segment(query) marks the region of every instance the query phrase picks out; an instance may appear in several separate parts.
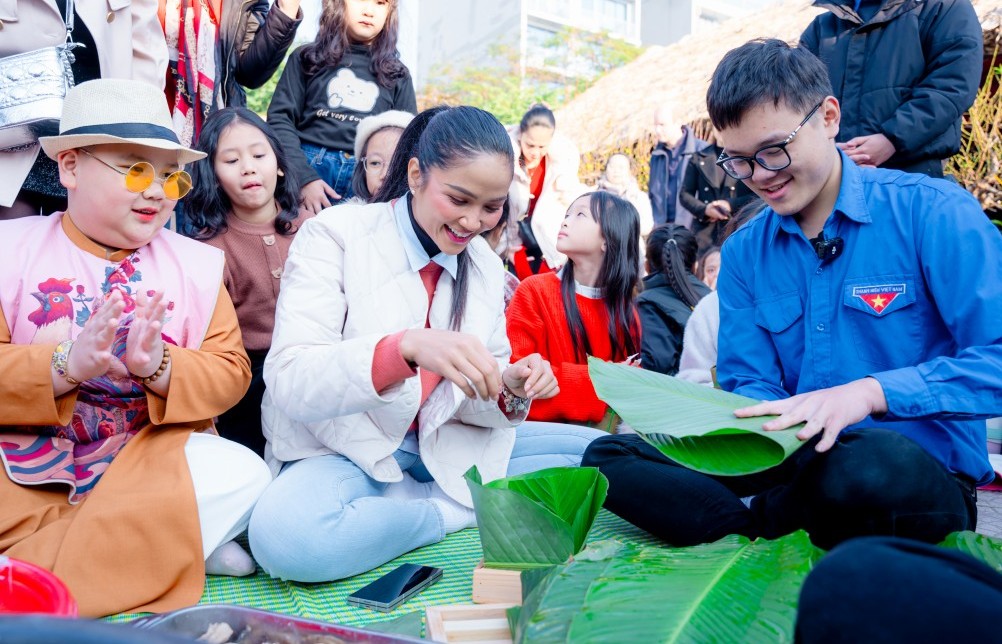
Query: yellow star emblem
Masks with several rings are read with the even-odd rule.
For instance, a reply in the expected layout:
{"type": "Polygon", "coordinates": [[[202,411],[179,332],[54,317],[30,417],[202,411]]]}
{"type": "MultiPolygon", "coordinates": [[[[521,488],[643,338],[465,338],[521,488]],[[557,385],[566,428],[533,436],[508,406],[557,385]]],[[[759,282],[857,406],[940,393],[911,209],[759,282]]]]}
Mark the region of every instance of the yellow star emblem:
{"type": "Polygon", "coordinates": [[[886,305],[886,299],[881,295],[877,295],[873,300],[872,304],[874,308],[878,310],[883,309],[886,305]]]}

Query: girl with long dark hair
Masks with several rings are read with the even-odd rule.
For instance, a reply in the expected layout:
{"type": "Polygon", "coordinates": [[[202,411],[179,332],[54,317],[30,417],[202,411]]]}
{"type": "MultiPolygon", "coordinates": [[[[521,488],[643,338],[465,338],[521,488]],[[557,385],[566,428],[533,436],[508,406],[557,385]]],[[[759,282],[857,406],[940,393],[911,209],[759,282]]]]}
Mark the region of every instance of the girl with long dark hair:
{"type": "Polygon", "coordinates": [[[672,375],[677,374],[686,324],[696,304],[711,291],[693,274],[697,251],[697,242],[692,232],[683,226],[672,224],[664,224],[653,229],[647,241],[646,254],[646,267],[648,274],[644,279],[644,289],[637,302],[642,327],[641,350],[641,365],[646,369],[672,375]]]}
{"type": "Polygon", "coordinates": [[[187,221],[190,235],[225,251],[224,283],[234,303],[245,348],[250,358],[252,377],[250,388],[238,404],[218,418],[217,429],[220,435],[240,443],[263,455],[265,443],[261,428],[261,403],[265,387],[262,375],[263,364],[270,346],[281,273],[293,238],[298,228],[298,185],[275,133],[259,116],[245,108],[225,108],[209,116],[200,133],[197,148],[208,156],[194,164],[191,172],[194,188],[187,198],[187,221]]]}
{"type": "Polygon", "coordinates": [[[291,248],[278,305],[272,348],[265,365],[266,392],[263,407],[270,465],[279,473],[256,507],[251,520],[250,545],[257,560],[271,576],[306,582],[335,580],[365,572],[412,549],[443,539],[446,534],[475,524],[471,497],[462,475],[475,464],[486,481],[549,466],[578,464],[585,447],[599,432],[585,428],[558,440],[546,432],[514,432],[534,401],[553,397],[559,390],[551,367],[538,353],[523,355],[513,363],[504,325],[502,264],[479,233],[494,227],[502,215],[512,174],[513,152],[503,126],[489,113],[468,106],[442,110],[428,121],[407,164],[407,192],[396,200],[365,205],[346,204],[306,221],[291,248]]]}
{"type": "Polygon", "coordinates": [[[325,0],[315,42],[295,50],[289,57],[268,109],[268,121],[279,134],[301,190],[302,209],[308,213],[315,213],[352,195],[351,181],[356,161],[353,155],[356,127],[363,118],[390,110],[416,111],[416,98],[410,74],[399,58],[396,48],[398,25],[397,0],[325,0]]]}
{"type": "Polygon", "coordinates": [[[634,206],[624,199],[602,190],[583,195],[571,203],[556,238],[556,248],[568,258],[560,273],[531,276],[518,286],[507,313],[507,327],[515,358],[537,351],[550,361],[561,387],[560,393],[552,399],[535,404],[528,417],[532,420],[598,424],[606,414],[607,406],[598,399],[588,374],[587,357],[594,356],[606,360],[634,363],[640,348],[640,326],[634,301],[639,283],[639,216],[634,206]]]}

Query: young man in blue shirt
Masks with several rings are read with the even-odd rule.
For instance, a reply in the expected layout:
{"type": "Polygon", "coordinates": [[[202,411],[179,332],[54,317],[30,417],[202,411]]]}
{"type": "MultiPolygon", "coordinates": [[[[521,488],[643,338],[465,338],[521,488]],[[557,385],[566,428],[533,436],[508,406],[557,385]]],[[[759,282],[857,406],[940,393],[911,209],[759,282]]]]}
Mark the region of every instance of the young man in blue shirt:
{"type": "Polygon", "coordinates": [[[708,94],[708,108],[724,150],[718,163],[762,198],[768,207],[731,236],[724,246],[718,288],[721,315],[717,371],[722,388],[766,402],[736,412],[741,416],[779,415],[763,427],[773,431],[805,422],[797,437],[809,443],[772,470],[747,476],[713,477],[681,467],[635,436],[613,436],[593,442],[582,464],[599,466],[610,480],[607,508],[677,546],[708,542],[732,533],[773,538],[803,527],[822,548],[859,535],[891,534],[935,542],[954,530],[975,529],[977,485],[991,481],[983,418],[1002,413],[1002,242],[973,197],[951,182],[888,170],[857,167],[835,144],[841,114],[824,65],[808,50],[772,40],[752,41],[728,53],[715,71],[708,94]]]}

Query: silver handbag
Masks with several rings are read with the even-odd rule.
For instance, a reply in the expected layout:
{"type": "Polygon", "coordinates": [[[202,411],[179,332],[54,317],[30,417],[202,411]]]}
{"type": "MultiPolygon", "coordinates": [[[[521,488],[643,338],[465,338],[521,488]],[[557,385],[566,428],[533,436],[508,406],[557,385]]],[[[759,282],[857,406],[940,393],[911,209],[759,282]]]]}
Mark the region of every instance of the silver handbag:
{"type": "Polygon", "coordinates": [[[67,0],[66,15],[67,40],[65,44],[0,58],[0,153],[30,148],[36,144],[39,137],[58,134],[63,102],[66,93],[74,84],[71,64],[75,61],[71,50],[80,45],[71,41],[74,14],[73,0],[67,0]]]}

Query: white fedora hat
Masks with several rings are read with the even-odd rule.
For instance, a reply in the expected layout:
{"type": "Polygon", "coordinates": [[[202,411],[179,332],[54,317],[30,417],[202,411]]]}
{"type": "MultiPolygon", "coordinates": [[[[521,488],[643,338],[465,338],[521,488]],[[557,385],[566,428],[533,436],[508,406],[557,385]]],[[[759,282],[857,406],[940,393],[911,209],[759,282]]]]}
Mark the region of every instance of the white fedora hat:
{"type": "Polygon", "coordinates": [[[124,79],[98,79],[79,84],[68,91],[64,100],[58,136],[40,137],[39,141],[44,152],[54,160],[61,151],[99,144],[133,144],[160,149],[177,151],[179,165],[202,159],[207,154],[182,146],[174,132],[165,94],[155,86],[143,82],[124,79]]]}

